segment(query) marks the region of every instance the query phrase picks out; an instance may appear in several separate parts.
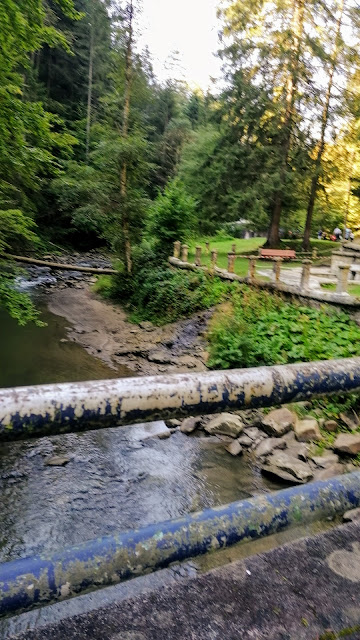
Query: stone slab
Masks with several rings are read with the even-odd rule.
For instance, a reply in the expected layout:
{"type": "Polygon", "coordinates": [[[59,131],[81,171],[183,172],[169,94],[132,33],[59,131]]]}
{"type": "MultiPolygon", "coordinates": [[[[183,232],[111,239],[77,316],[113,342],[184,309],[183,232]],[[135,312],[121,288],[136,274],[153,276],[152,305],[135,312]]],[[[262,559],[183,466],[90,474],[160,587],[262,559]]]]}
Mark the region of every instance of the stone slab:
{"type": "Polygon", "coordinates": [[[225,566],[197,576],[154,588],[138,597],[130,597],[97,610],[65,619],[56,624],[10,637],[25,640],[135,640],[224,640],[313,640],[326,633],[326,637],[337,638],[339,633],[347,640],[358,640],[360,636],[360,523],[351,523],[334,529],[225,566]]]}

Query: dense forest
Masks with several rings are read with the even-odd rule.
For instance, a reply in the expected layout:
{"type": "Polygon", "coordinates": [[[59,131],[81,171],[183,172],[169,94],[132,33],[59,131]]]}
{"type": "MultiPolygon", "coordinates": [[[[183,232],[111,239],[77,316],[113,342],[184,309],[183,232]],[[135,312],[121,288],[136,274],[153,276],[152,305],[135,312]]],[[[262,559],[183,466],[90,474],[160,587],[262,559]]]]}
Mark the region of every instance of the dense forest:
{"type": "MultiPolygon", "coordinates": [[[[85,249],[106,244],[118,259],[123,273],[131,274],[139,260],[155,249],[166,256],[173,239],[184,239],[192,233],[212,233],[239,220],[249,220],[254,231],[267,231],[269,247],[278,246],[281,235],[290,232],[302,235],[304,250],[319,228],[330,231],[345,221],[355,231],[360,229],[359,134],[360,98],[360,9],[350,0],[227,0],[218,11],[219,54],[223,65],[223,79],[206,93],[191,90],[177,74],[176,59],[173,63],[173,78],[160,84],[152,70],[151,51],[138,49],[138,20],[141,7],[137,0],[119,2],[108,0],[1,0],[0,11],[0,255],[48,243],[85,249]]],[[[13,275],[9,262],[3,259],[1,266],[0,299],[12,313],[31,318],[34,311],[27,301],[8,286],[13,275]]]]}

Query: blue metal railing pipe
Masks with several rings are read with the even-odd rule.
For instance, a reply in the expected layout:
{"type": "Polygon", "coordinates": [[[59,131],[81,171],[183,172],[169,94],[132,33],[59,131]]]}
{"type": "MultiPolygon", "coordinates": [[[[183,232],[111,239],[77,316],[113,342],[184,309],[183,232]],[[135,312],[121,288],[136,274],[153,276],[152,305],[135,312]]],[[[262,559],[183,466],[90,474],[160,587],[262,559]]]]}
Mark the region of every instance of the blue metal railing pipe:
{"type": "Polygon", "coordinates": [[[61,433],[150,421],[165,418],[214,413],[225,410],[272,406],[328,393],[360,390],[360,358],[347,359],[235,370],[123,379],[0,389],[0,441],[33,436],[53,435],[61,433]]]}
{"type": "Polygon", "coordinates": [[[180,561],[243,541],[252,540],[281,531],[292,525],[298,525],[341,514],[347,510],[360,505],[360,471],[331,479],[256,497],[183,517],[179,519],[151,525],[142,529],[102,538],[49,555],[44,554],[37,557],[22,559],[0,565],[0,614],[4,615],[36,605],[43,605],[77,595],[83,592],[113,584],[138,575],[164,567],[175,561],[180,561]]]}

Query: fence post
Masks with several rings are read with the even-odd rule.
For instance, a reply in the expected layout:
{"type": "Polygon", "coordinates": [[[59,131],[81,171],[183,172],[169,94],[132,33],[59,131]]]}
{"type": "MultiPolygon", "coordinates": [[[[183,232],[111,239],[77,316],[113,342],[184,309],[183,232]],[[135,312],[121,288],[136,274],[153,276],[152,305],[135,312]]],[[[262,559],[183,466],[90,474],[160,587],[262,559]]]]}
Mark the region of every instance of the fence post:
{"type": "Polygon", "coordinates": [[[256,263],[257,257],[255,256],[250,256],[249,259],[249,266],[248,277],[250,281],[251,282],[255,280],[256,278],[256,263]]]}
{"type": "Polygon", "coordinates": [[[313,260],[316,260],[318,256],[317,255],[317,248],[315,248],[317,247],[313,248],[312,257],[313,260]]]}
{"type": "Polygon", "coordinates": [[[339,271],[338,272],[338,280],[337,284],[336,293],[341,294],[343,294],[347,293],[348,279],[350,267],[350,265],[347,265],[343,264],[338,266],[339,271]]]}
{"type": "Polygon", "coordinates": [[[235,256],[233,253],[229,253],[228,256],[228,266],[227,271],[230,273],[234,273],[234,270],[235,256]]]}
{"type": "Polygon", "coordinates": [[[279,283],[280,281],[281,268],[282,258],[280,257],[274,258],[274,260],[273,268],[275,279],[275,283],[279,283]]]}
{"type": "Polygon", "coordinates": [[[218,253],[216,249],[212,249],[214,250],[211,250],[211,263],[213,268],[216,267],[217,263],[217,257],[218,253]]]}
{"type": "Polygon", "coordinates": [[[232,246],[231,252],[234,254],[236,254],[236,250],[237,246],[236,248],[236,243],[233,243],[232,246]]]}
{"type": "Polygon", "coordinates": [[[201,266],[201,257],[202,247],[200,246],[196,246],[195,263],[196,266],[201,266]]]}
{"type": "Polygon", "coordinates": [[[182,261],[184,262],[188,262],[188,249],[189,249],[188,245],[184,244],[182,246],[182,261]]]}
{"type": "Polygon", "coordinates": [[[308,290],[309,288],[310,274],[310,270],[312,262],[310,259],[306,259],[302,261],[302,265],[303,265],[301,277],[300,288],[302,290],[308,290]]]}
{"type": "Polygon", "coordinates": [[[210,244],[211,243],[207,242],[205,244],[205,252],[207,256],[209,253],[210,248],[210,244]]]}
{"type": "Polygon", "coordinates": [[[175,243],[174,241],[174,255],[173,253],[174,258],[175,258],[179,259],[180,255],[181,246],[181,242],[180,241],[176,241],[175,243]]]}

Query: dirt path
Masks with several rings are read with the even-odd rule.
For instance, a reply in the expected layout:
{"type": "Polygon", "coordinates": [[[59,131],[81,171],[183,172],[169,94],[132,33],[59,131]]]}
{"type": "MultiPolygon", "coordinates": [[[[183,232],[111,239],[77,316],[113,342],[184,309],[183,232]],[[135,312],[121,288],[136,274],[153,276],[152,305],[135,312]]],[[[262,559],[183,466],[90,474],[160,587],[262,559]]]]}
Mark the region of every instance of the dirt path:
{"type": "Polygon", "coordinates": [[[209,311],[198,314],[192,318],[162,327],[155,327],[146,321],[139,326],[129,323],[125,312],[119,307],[105,302],[92,293],[88,285],[84,283],[81,288],[53,289],[48,296],[48,307],[52,313],[66,318],[72,326],[69,330],[69,338],[79,344],[92,354],[116,369],[116,365],[125,365],[139,375],[206,370],[206,361],[207,357],[205,340],[202,335],[206,329],[207,323],[211,315],[209,311]]]}

